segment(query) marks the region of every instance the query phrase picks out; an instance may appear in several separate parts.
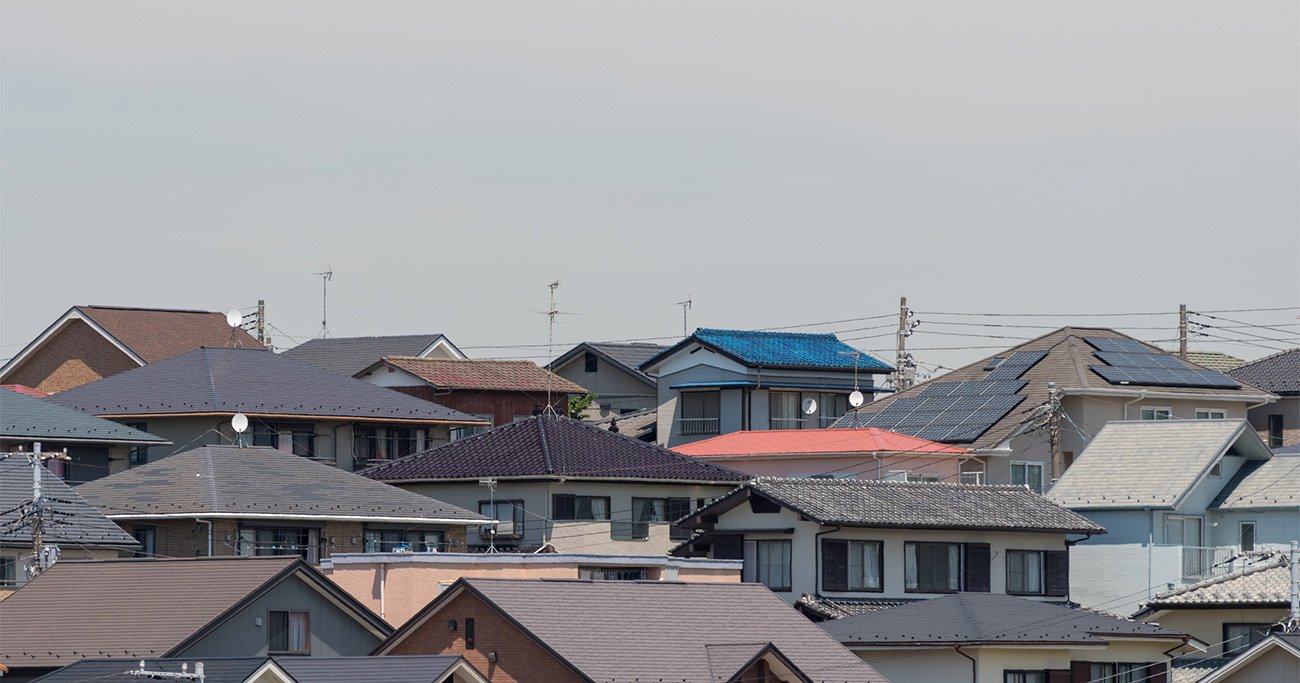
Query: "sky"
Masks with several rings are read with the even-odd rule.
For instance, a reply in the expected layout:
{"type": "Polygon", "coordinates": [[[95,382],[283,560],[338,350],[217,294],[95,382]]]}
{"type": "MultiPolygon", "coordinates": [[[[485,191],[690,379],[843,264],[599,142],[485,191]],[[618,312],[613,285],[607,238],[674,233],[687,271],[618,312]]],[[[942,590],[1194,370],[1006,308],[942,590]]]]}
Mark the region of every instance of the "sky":
{"type": "Polygon", "coordinates": [[[276,345],[289,346],[321,333],[321,272],[330,267],[328,330],[334,336],[443,332],[474,357],[546,357],[548,283],[558,279],[555,354],[577,340],[669,338],[682,332],[682,301],[690,297],[689,327],[764,328],[846,320],[794,329],[835,332],[860,348],[890,353],[900,296],[907,296],[921,323],[908,343],[921,363],[953,368],[1065,323],[1125,326],[1144,339],[1171,339],[1180,302],[1217,327],[1192,345],[1252,359],[1300,342],[1300,15],[1294,0],[1093,2],[499,2],[217,2],[4,0],[0,19],[0,357],[10,356],[73,304],[248,310],[264,298],[276,345]],[[1035,318],[953,314],[1041,314],[1035,318]],[[1160,316],[1084,316],[1123,312],[1160,316]]]}

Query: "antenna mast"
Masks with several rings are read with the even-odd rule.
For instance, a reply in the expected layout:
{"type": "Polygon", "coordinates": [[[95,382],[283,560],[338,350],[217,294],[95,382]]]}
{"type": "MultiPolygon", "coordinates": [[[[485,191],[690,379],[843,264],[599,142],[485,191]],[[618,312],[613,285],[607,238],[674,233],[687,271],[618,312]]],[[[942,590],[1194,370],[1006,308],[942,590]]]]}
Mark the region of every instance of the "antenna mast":
{"type": "Polygon", "coordinates": [[[693,307],[693,302],[691,297],[688,293],[688,297],[686,300],[680,301],[675,304],[682,307],[683,325],[683,337],[689,336],[687,316],[687,311],[693,307]]]}
{"type": "MultiPolygon", "coordinates": [[[[561,284],[559,280],[555,280],[548,285],[549,291],[549,307],[545,314],[548,318],[548,359],[554,358],[553,345],[555,317],[560,314],[556,307],[556,291],[561,284]]],[[[546,387],[547,403],[546,409],[554,413],[554,406],[552,396],[552,383],[553,371],[548,362],[546,387]]]]}
{"type": "Polygon", "coordinates": [[[322,277],[322,325],[319,337],[326,338],[330,336],[327,324],[327,297],[328,283],[332,278],[334,274],[331,266],[327,266],[327,271],[319,272],[313,274],[322,277]]]}

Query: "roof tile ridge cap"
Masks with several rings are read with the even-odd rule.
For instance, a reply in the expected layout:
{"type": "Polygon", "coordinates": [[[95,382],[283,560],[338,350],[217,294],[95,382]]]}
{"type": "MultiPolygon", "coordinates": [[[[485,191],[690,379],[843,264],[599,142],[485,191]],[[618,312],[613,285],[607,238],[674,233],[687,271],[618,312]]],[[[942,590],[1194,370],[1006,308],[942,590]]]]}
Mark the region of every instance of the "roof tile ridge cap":
{"type": "Polygon", "coordinates": [[[1214,577],[1167,592],[1155,595],[1148,603],[1157,603],[1164,599],[1183,595],[1192,591],[1206,588],[1249,576],[1262,571],[1284,567],[1288,564],[1285,557],[1279,556],[1246,568],[1242,570],[1214,577]]]}
{"type": "Polygon", "coordinates": [[[538,416],[537,425],[540,446],[542,453],[544,463],[548,474],[556,474],[556,468],[551,456],[547,439],[544,423],[547,418],[545,413],[538,416]]]}

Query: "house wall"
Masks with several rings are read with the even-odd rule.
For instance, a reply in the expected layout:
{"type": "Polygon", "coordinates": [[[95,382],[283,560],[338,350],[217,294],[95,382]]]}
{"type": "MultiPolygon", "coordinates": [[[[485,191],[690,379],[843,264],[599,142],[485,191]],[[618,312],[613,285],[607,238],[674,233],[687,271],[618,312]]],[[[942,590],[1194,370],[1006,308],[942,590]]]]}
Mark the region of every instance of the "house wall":
{"type": "Polygon", "coordinates": [[[49,393],[63,391],[141,366],[82,320],[72,319],[50,337],[41,348],[28,356],[26,360],[3,377],[3,383],[24,385],[49,393]]]}
{"type": "Polygon", "coordinates": [[[1168,662],[1163,653],[1174,644],[1168,641],[1132,642],[1113,642],[1103,647],[1060,648],[1046,647],[1002,648],[990,647],[964,648],[963,652],[976,660],[975,664],[951,648],[914,649],[906,648],[870,650],[854,649],[857,655],[890,680],[911,683],[953,683],[976,680],[991,683],[1002,683],[1006,671],[1027,670],[1032,671],[1069,670],[1071,661],[1145,663],[1168,662]]]}
{"type": "Polygon", "coordinates": [[[1225,683],[1278,683],[1282,681],[1300,681],[1300,658],[1276,646],[1245,666],[1239,671],[1224,679],[1225,683]]]}
{"type": "MultiPolygon", "coordinates": [[[[1001,532],[845,528],[823,534],[820,538],[875,540],[884,542],[883,592],[841,592],[820,590],[820,595],[829,597],[920,598],[938,597],[939,594],[907,592],[904,585],[904,545],[906,541],[929,542],[988,543],[991,547],[990,589],[992,593],[1006,594],[1006,550],[1065,550],[1065,534],[1028,532],[1024,533],[1001,532]]],[[[818,594],[819,545],[816,534],[833,528],[802,520],[798,514],[786,508],[774,513],[753,513],[747,505],[743,504],[720,515],[714,530],[723,534],[727,529],[750,530],[742,534],[746,541],[792,539],[792,586],[789,592],[774,592],[792,604],[802,594],[818,594]],[[751,531],[758,529],[780,529],[795,528],[794,535],[751,531]]]]}
{"type": "Polygon", "coordinates": [[[385,655],[390,656],[413,655],[461,655],[488,680],[494,683],[529,683],[537,681],[552,683],[578,682],[582,680],[529,637],[476,597],[465,591],[446,602],[432,617],[408,634],[406,638],[385,655]],[[466,618],[475,619],[475,649],[467,649],[464,638],[466,618]],[[449,628],[449,621],[454,619],[458,625],[454,631],[449,628]],[[489,661],[489,652],[496,654],[496,662],[489,661]]]}
{"type": "Polygon", "coordinates": [[[187,659],[196,658],[264,656],[268,655],[269,610],[309,611],[310,657],[361,656],[369,654],[383,640],[359,621],[301,578],[295,576],[286,579],[241,609],[203,638],[174,656],[187,659]]]}
{"type": "Polygon", "coordinates": [[[1277,623],[1285,617],[1288,610],[1284,608],[1264,609],[1178,609],[1146,616],[1139,620],[1148,623],[1155,623],[1172,630],[1188,634],[1211,646],[1205,653],[1195,653],[1195,657],[1223,657],[1223,624],[1228,623],[1277,623]]]}
{"type": "Polygon", "coordinates": [[[400,626],[459,578],[558,579],[579,579],[579,567],[598,567],[645,568],[648,580],[670,580],[694,583],[738,583],[740,579],[739,562],[720,562],[650,556],[611,563],[608,557],[579,555],[563,558],[564,562],[555,562],[553,554],[530,563],[531,554],[524,555],[501,553],[490,555],[411,554],[394,557],[390,554],[369,553],[356,555],[355,559],[374,558],[369,562],[339,561],[338,556],[321,569],[331,580],[394,626],[400,626]],[[719,568],[719,564],[732,565],[719,568]]]}
{"type": "MultiPolygon", "coordinates": [[[[141,521],[115,520],[117,524],[130,534],[138,528],[152,526],[155,530],[155,554],[159,557],[183,558],[208,556],[208,527],[194,519],[164,519],[141,521]]],[[[364,551],[364,524],[359,522],[331,522],[286,520],[282,521],[262,520],[246,520],[245,526],[279,526],[319,528],[321,537],[324,541],[321,551],[322,559],[334,553],[352,553],[364,551]]],[[[226,519],[213,519],[212,524],[212,556],[238,556],[238,532],[242,520],[226,519]]],[[[443,531],[452,550],[464,550],[466,527],[434,524],[408,527],[443,531]]],[[[376,525],[376,528],[390,528],[392,525],[376,525]]]]}
{"type": "MultiPolygon", "coordinates": [[[[15,578],[13,584],[0,583],[0,600],[2,600],[27,581],[26,569],[31,558],[32,550],[31,546],[23,547],[7,547],[0,547],[0,558],[13,558],[15,562],[14,572],[15,578]]],[[[89,549],[66,545],[59,545],[62,560],[116,559],[120,554],[119,550],[112,549],[89,549]]]]}
{"type": "Polygon", "coordinates": [[[584,354],[580,353],[566,364],[555,369],[555,374],[581,386],[597,396],[584,416],[589,419],[606,417],[630,411],[656,408],[658,398],[657,389],[653,382],[648,383],[639,373],[630,373],[598,356],[596,373],[586,372],[584,354]]]}
{"type": "MultiPolygon", "coordinates": [[[[389,388],[471,415],[491,415],[494,426],[508,424],[519,418],[532,416],[536,410],[547,405],[546,393],[541,393],[468,390],[458,390],[447,393],[439,392],[426,385],[416,386],[393,386],[389,388]]],[[[569,394],[555,392],[551,404],[559,415],[567,415],[569,394]]]]}
{"type": "Polygon", "coordinates": [[[1084,607],[1125,615],[1134,613],[1141,603],[1158,593],[1185,585],[1183,578],[1183,555],[1181,546],[1136,544],[1089,544],[1078,544],[1071,549],[1071,599],[1084,607]]]}
{"type": "Polygon", "coordinates": [[[1268,415],[1281,415],[1283,419],[1283,446],[1288,446],[1300,444],[1300,396],[1282,396],[1276,403],[1264,405],[1250,410],[1247,417],[1252,427],[1256,429],[1266,444],[1268,443],[1268,415]]]}
{"type": "MultiPolygon", "coordinates": [[[[569,480],[565,481],[509,480],[499,480],[495,494],[495,500],[523,500],[525,535],[518,540],[497,536],[497,546],[534,548],[550,541],[558,552],[581,552],[638,555],[663,554],[682,541],[670,539],[668,524],[650,524],[650,539],[628,540],[613,537],[620,522],[630,522],[633,497],[667,498],[672,497],[689,497],[695,507],[700,500],[709,501],[734,488],[734,484],[712,485],[569,480]],[[552,521],[551,499],[554,494],[605,496],[610,498],[610,521],[552,521]]],[[[473,482],[395,484],[399,487],[477,512],[480,501],[487,502],[490,498],[488,488],[473,482]]],[[[480,536],[476,526],[469,529],[467,542],[472,546],[486,547],[489,542],[487,536],[480,536]]]]}
{"type": "Polygon", "coordinates": [[[881,456],[877,459],[861,454],[801,454],[797,455],[721,456],[702,457],[698,459],[757,476],[788,477],[806,477],[830,472],[837,477],[849,477],[859,479],[885,479],[894,471],[906,471],[913,476],[922,475],[939,477],[942,482],[958,483],[961,459],[950,456],[925,456],[914,454],[881,456]]]}
{"type": "Polygon", "coordinates": [[[1291,540],[1300,538],[1300,506],[1289,508],[1280,508],[1253,510],[1230,510],[1226,511],[1212,510],[1207,515],[1210,545],[1219,546],[1227,546],[1240,549],[1240,522],[1251,521],[1256,524],[1256,549],[1267,546],[1283,549],[1288,548],[1291,540]]]}
{"type": "Polygon", "coordinates": [[[0,438],[0,451],[32,450],[34,443],[40,442],[44,452],[60,451],[66,449],[72,460],[66,463],[58,460],[51,461],[47,466],[67,483],[73,486],[106,476],[126,468],[130,446],[107,444],[91,444],[76,442],[61,442],[44,439],[10,439],[0,438]]]}

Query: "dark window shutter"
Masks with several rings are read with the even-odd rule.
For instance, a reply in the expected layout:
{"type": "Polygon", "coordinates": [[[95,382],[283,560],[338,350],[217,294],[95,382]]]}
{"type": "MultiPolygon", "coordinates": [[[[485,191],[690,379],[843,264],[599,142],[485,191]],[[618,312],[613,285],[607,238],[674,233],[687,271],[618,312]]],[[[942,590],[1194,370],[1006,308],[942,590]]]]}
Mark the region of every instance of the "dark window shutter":
{"type": "Polygon", "coordinates": [[[965,552],[965,581],[964,590],[968,592],[990,592],[991,549],[989,544],[965,544],[964,548],[965,552]]]}
{"type": "Polygon", "coordinates": [[[848,591],[848,542],[843,540],[822,539],[821,543],[822,581],[822,589],[830,591],[848,591]]]}
{"type": "Polygon", "coordinates": [[[742,582],[752,583],[757,581],[756,574],[757,564],[757,545],[755,541],[742,541],[743,552],[742,559],[742,582]]]}
{"type": "Polygon", "coordinates": [[[1072,683],[1071,672],[1068,670],[1048,670],[1048,683],[1072,683]]]}
{"type": "Polygon", "coordinates": [[[1090,683],[1091,679],[1091,668],[1089,662],[1079,661],[1072,661],[1070,667],[1071,679],[1071,683],[1090,683]]]}
{"type": "Polygon", "coordinates": [[[1148,665],[1145,669],[1145,683],[1167,683],[1169,674],[1168,669],[1168,665],[1165,661],[1148,665]]]}
{"type": "Polygon", "coordinates": [[[1045,555],[1044,565],[1045,569],[1045,595],[1050,596],[1064,597],[1069,595],[1069,556],[1068,551],[1047,551],[1045,555]]]}

